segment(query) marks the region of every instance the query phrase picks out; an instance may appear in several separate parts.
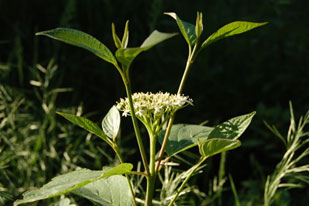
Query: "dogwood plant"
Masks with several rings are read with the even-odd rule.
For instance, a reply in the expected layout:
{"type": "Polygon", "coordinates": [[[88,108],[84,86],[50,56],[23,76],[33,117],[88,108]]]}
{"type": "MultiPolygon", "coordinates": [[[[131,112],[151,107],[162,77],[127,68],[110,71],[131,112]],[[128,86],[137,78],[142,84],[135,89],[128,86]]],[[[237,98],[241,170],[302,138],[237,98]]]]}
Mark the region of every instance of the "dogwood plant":
{"type": "Polygon", "coordinates": [[[189,124],[174,124],[175,114],[178,110],[193,104],[193,100],[182,94],[186,79],[192,65],[198,54],[209,45],[221,39],[249,31],[266,23],[259,23],[240,21],[233,22],[223,26],[203,41],[200,38],[203,31],[202,13],[197,12],[196,24],[192,24],[182,20],[174,13],[165,13],[175,20],[188,46],[188,56],[183,75],[177,93],[173,94],[160,92],[156,93],[144,92],[132,93],[130,74],[131,63],[139,54],[168,39],[174,37],[177,33],[165,33],[154,30],[150,35],[140,46],[127,48],[129,38],[128,21],[125,26],[122,38],[117,35],[114,24],[112,24],[112,34],[116,49],[115,55],[100,41],[88,34],[77,30],[66,28],[57,28],[52,30],[40,32],[36,34],[45,36],[85,49],[113,65],[121,76],[127,96],[115,103],[103,119],[101,128],[90,120],[79,116],[58,112],[63,117],[100,138],[112,148],[121,163],[115,167],[105,167],[101,170],[91,170],[84,168],[55,177],[48,183],[36,190],[25,192],[22,199],[14,202],[15,206],[61,195],[71,192],[88,199],[96,205],[134,205],[143,204],[148,206],[153,205],[154,199],[159,202],[155,193],[157,176],[171,157],[193,147],[199,147],[200,158],[195,165],[188,170],[182,183],[170,198],[168,205],[173,205],[187,182],[195,171],[211,156],[239,147],[241,143],[238,139],[249,125],[256,112],[253,112],[233,118],[214,127],[189,124]],[[119,151],[119,146],[116,141],[121,123],[121,113],[122,117],[131,117],[144,172],[133,171],[134,163],[125,163],[119,151]],[[137,197],[131,179],[132,175],[139,175],[144,176],[147,183],[145,197],[137,197]],[[148,131],[149,139],[141,137],[139,120],[148,131]],[[149,140],[149,147],[146,152],[144,142],[149,140]],[[160,142],[160,148],[156,147],[160,142]]]}

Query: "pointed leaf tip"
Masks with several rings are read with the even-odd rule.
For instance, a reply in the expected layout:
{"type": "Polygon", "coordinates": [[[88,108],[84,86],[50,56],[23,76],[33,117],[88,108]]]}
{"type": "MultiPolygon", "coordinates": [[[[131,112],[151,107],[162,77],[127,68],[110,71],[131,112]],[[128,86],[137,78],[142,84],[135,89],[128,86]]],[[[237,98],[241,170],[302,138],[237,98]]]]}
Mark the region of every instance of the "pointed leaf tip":
{"type": "Polygon", "coordinates": [[[234,140],[239,138],[245,131],[251,122],[256,113],[255,111],[248,114],[241,115],[230,119],[216,126],[211,133],[210,132],[209,138],[219,138],[232,139],[234,140]]]}
{"type": "Polygon", "coordinates": [[[114,56],[108,48],[102,43],[98,40],[92,36],[84,32],[78,30],[67,28],[57,28],[55,29],[49,30],[36,33],[36,35],[43,35],[51,38],[57,40],[61,41],[65,43],[70,44],[74,46],[80,47],[87,50],[91,52],[102,59],[117,66],[117,62],[114,56]]]}
{"type": "Polygon", "coordinates": [[[258,27],[262,26],[268,23],[269,22],[264,22],[260,23],[252,22],[240,21],[236,21],[225,25],[219,29],[214,33],[207,38],[203,43],[201,47],[204,48],[209,45],[221,39],[246,32],[258,27]]]}
{"type": "Polygon", "coordinates": [[[175,19],[178,26],[184,38],[190,47],[192,47],[195,43],[197,39],[196,32],[195,34],[196,30],[195,25],[192,24],[182,20],[178,17],[176,13],[172,12],[167,12],[163,13],[165,14],[172,17],[174,19],[175,19]]]}

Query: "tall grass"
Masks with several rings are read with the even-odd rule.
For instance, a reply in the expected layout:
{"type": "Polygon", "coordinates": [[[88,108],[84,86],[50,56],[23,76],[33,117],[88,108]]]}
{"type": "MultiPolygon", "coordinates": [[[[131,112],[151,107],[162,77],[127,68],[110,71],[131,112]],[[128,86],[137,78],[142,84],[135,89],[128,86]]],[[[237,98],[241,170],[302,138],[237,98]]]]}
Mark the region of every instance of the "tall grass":
{"type": "Polygon", "coordinates": [[[266,123],[267,127],[282,141],[285,146],[286,150],[284,155],[281,161],[277,165],[274,172],[268,176],[265,186],[264,197],[264,206],[270,206],[275,199],[278,199],[280,202],[280,193],[278,190],[282,188],[289,189],[296,188],[300,188],[304,186],[303,184],[309,184],[309,162],[305,162],[301,161],[306,157],[309,156],[309,150],[308,146],[309,140],[309,131],[305,128],[309,123],[309,110],[305,115],[299,119],[298,123],[296,123],[293,111],[292,105],[290,102],[290,112],[291,116],[289,129],[285,138],[275,127],[270,125],[266,123]]]}
{"type": "Polygon", "coordinates": [[[31,69],[34,78],[28,82],[32,87],[25,89],[16,88],[4,84],[0,84],[0,169],[0,205],[8,205],[22,193],[46,182],[52,177],[59,173],[63,173],[75,169],[80,166],[87,165],[91,162],[91,167],[96,168],[101,168],[105,162],[113,163],[115,159],[104,152],[104,146],[99,143],[90,135],[83,131],[78,129],[70,124],[63,124],[56,116],[56,110],[69,112],[82,115],[83,110],[81,105],[75,108],[63,108],[57,107],[57,99],[58,95],[64,92],[71,92],[70,88],[60,88],[61,76],[57,73],[58,67],[52,59],[46,67],[39,65],[31,69]]]}

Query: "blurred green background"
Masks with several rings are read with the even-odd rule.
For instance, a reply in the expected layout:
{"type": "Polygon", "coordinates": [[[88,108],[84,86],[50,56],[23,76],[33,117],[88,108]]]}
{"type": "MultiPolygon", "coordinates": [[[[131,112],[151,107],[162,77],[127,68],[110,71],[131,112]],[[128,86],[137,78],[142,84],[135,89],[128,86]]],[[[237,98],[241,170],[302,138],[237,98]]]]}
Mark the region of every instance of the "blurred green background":
{"type": "MultiPolygon", "coordinates": [[[[184,92],[194,100],[194,107],[189,107],[178,113],[176,122],[189,123],[200,123],[208,119],[208,125],[214,125],[231,117],[254,111],[258,112],[252,124],[242,138],[243,146],[236,151],[228,153],[226,171],[232,175],[241,198],[246,206],[250,201],[261,201],[265,177],[273,171],[276,164],[282,156],[284,148],[280,141],[273,136],[263,124],[264,120],[271,124],[275,124],[284,135],[287,131],[289,120],[288,103],[291,99],[297,117],[305,113],[308,108],[309,95],[307,91],[309,83],[308,57],[309,53],[309,23],[308,0],[270,0],[248,1],[244,0],[188,1],[171,0],[167,1],[157,0],[142,1],[98,0],[85,1],[77,0],[0,0],[0,153],[0,191],[5,192],[1,197],[2,204],[9,205],[12,200],[19,198],[24,191],[41,185],[57,174],[72,170],[79,166],[99,170],[103,165],[116,164],[110,149],[98,139],[77,128],[55,115],[55,111],[63,111],[82,114],[99,123],[112,105],[125,94],[120,77],[112,65],[102,61],[86,51],[43,37],[34,36],[35,32],[61,27],[69,27],[84,31],[94,36],[114,51],[111,29],[111,23],[115,22],[117,31],[121,35],[126,19],[130,20],[130,34],[129,47],[139,46],[154,29],[164,32],[177,32],[178,28],[174,20],[162,13],[168,11],[176,12],[183,20],[194,23],[197,10],[204,13],[204,38],[225,24],[238,20],[261,22],[268,21],[268,25],[241,35],[222,40],[210,46],[199,55],[190,73],[184,92]]],[[[187,54],[187,47],[183,38],[179,35],[140,55],[132,65],[131,74],[133,85],[133,91],[163,91],[176,93],[184,67],[187,54]]],[[[134,162],[138,160],[136,154],[137,149],[129,119],[123,119],[121,144],[131,146],[122,149],[129,161],[134,162]]],[[[217,172],[219,158],[215,157],[208,164],[203,175],[196,176],[192,183],[199,183],[200,190],[207,193],[209,182],[217,172]]],[[[309,187],[286,192],[283,196],[287,205],[304,205],[308,199],[309,187]]],[[[230,205],[234,200],[228,184],[225,192],[223,205],[230,205]]]]}

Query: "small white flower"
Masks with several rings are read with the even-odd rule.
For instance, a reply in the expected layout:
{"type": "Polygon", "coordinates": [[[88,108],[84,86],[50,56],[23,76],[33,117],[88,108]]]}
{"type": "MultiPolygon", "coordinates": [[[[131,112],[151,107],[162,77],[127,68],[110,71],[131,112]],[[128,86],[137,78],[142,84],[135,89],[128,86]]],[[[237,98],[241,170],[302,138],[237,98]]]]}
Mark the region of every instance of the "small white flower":
{"type": "Polygon", "coordinates": [[[135,114],[141,117],[143,116],[143,111],[142,110],[138,110],[134,113],[137,113],[135,114]]]}
{"type": "MultiPolygon", "coordinates": [[[[178,110],[188,105],[193,105],[192,102],[194,101],[187,96],[160,92],[154,94],[150,92],[145,93],[139,92],[132,95],[133,104],[137,118],[143,122],[147,122],[149,128],[162,128],[163,124],[167,121],[172,114],[178,110]]],[[[124,99],[121,98],[119,102],[118,101],[116,107],[119,111],[123,111],[122,117],[123,116],[127,117],[130,113],[130,108],[128,98],[124,99]]],[[[158,132],[157,130],[153,132],[158,132]]]]}
{"type": "Polygon", "coordinates": [[[127,117],[129,113],[129,110],[124,110],[122,116],[127,117]]]}

